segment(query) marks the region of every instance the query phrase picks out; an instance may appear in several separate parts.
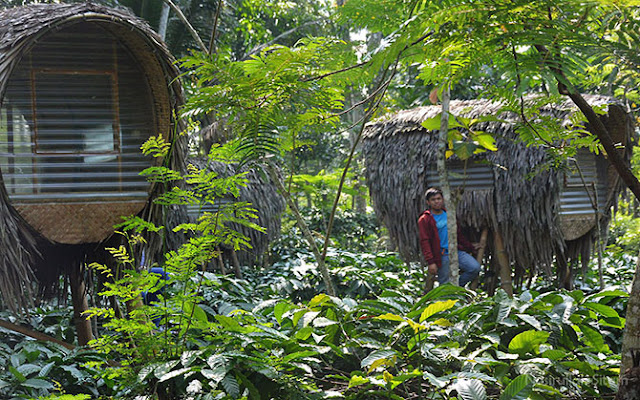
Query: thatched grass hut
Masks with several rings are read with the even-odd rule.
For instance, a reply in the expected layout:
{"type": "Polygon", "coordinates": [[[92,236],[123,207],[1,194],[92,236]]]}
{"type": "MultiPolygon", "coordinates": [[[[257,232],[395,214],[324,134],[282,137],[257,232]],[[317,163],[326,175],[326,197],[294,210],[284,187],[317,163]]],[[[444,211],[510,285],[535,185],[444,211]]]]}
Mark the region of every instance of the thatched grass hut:
{"type": "MultiPolygon", "coordinates": [[[[553,259],[565,260],[589,253],[595,236],[597,214],[604,222],[621,186],[616,174],[603,156],[580,150],[575,158],[580,169],[557,168],[540,168],[550,158],[543,148],[525,145],[518,137],[516,130],[518,116],[502,112],[502,105],[488,100],[451,101],[451,114],[471,118],[490,115],[500,117],[500,121],[484,122],[478,129],[496,136],[497,151],[479,154],[464,162],[453,157],[447,161],[452,186],[464,190],[457,209],[460,222],[470,230],[478,232],[484,229],[501,234],[510,261],[516,269],[516,277],[522,278],[525,269],[535,271],[538,266],[550,273],[553,259]],[[597,198],[597,208],[592,202],[597,198]]],[[[421,261],[416,220],[425,207],[424,194],[429,186],[440,186],[436,169],[437,133],[427,131],[420,123],[441,113],[441,106],[426,106],[398,113],[369,124],[364,132],[363,147],[367,181],[375,211],[388,230],[402,257],[407,261],[421,261]]],[[[587,96],[591,106],[609,108],[601,118],[629,160],[633,122],[623,107],[609,97],[587,96]]],[[[540,115],[557,118],[570,130],[570,118],[578,110],[568,102],[540,109],[540,115]]]]}
{"type": "MultiPolygon", "coordinates": [[[[156,162],[140,154],[140,145],[152,135],[162,134],[166,140],[173,141],[173,114],[183,99],[174,60],[161,40],[146,23],[126,11],[87,3],[71,4],[37,4],[0,11],[0,184],[0,294],[5,305],[15,310],[28,306],[34,277],[59,276],[52,259],[57,258],[60,265],[83,263],[83,255],[101,247],[99,243],[109,238],[121,215],[151,213],[150,198],[157,189],[138,175],[140,171],[156,162]]],[[[171,165],[180,168],[181,151],[173,151],[171,165]]]]}

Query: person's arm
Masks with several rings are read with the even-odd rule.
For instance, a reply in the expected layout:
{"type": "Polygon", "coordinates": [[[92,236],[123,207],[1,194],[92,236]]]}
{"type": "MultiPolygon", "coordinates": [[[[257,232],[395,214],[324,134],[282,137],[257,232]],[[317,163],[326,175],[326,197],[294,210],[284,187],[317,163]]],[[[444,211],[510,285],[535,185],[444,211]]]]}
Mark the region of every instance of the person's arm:
{"type": "Polygon", "coordinates": [[[430,232],[428,223],[427,216],[423,214],[420,217],[418,221],[418,225],[420,244],[423,255],[430,269],[432,264],[437,266],[436,263],[436,258],[432,251],[431,244],[431,240],[433,240],[433,236],[430,232]]]}
{"type": "Polygon", "coordinates": [[[473,254],[475,251],[475,247],[464,235],[461,230],[460,226],[458,224],[457,229],[458,247],[462,250],[468,252],[466,253],[473,254]]]}

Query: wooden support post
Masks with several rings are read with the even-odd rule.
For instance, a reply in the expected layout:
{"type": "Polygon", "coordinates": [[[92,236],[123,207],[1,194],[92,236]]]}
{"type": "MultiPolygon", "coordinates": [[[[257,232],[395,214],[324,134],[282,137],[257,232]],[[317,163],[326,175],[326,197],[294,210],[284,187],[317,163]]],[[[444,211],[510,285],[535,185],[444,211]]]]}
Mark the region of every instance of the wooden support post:
{"type": "MultiPolygon", "coordinates": [[[[485,251],[488,234],[488,228],[484,228],[482,232],[477,251],[476,260],[481,266],[483,261],[485,251]]],[[[470,289],[475,291],[478,287],[479,283],[479,276],[472,281],[470,285],[470,289]]]]}
{"type": "Polygon", "coordinates": [[[242,274],[238,257],[235,249],[231,249],[232,255],[232,260],[234,267],[235,277],[239,279],[242,279],[242,274]]]}
{"type": "Polygon", "coordinates": [[[84,312],[88,310],[88,303],[86,290],[86,286],[84,280],[84,269],[82,264],[77,264],[72,266],[71,271],[69,276],[73,307],[73,318],[76,329],[77,338],[79,346],[86,346],[93,338],[91,323],[83,314],[84,312]]]}
{"type": "Polygon", "coordinates": [[[513,284],[512,279],[511,268],[509,260],[504,247],[504,242],[500,232],[496,231],[494,234],[494,254],[498,263],[499,268],[499,272],[501,284],[502,289],[511,297],[513,297],[513,284]]]}

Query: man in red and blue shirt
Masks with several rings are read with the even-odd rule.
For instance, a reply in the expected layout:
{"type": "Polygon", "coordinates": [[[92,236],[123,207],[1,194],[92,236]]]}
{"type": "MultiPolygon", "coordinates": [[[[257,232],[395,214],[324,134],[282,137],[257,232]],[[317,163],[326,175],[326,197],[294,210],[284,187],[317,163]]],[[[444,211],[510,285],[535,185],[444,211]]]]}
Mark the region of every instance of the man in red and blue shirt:
{"type": "MultiPolygon", "coordinates": [[[[449,265],[448,242],[447,213],[444,204],[444,200],[441,189],[429,188],[425,195],[428,207],[420,216],[418,220],[420,243],[423,255],[428,265],[429,274],[437,274],[440,284],[446,284],[449,280],[450,269],[449,265]]],[[[457,229],[459,270],[459,286],[464,286],[478,276],[480,269],[480,265],[470,253],[474,253],[474,245],[461,233],[459,225],[457,229]]]]}

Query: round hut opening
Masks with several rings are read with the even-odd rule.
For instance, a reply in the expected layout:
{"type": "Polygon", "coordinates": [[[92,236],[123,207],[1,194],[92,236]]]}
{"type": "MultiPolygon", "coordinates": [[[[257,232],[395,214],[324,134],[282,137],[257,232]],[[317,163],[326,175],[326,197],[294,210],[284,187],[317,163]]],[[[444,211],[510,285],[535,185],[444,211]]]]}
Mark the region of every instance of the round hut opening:
{"type": "Polygon", "coordinates": [[[149,46],[129,30],[106,21],[77,19],[44,33],[24,52],[7,80],[0,112],[0,168],[4,185],[11,204],[34,229],[51,241],[70,244],[102,241],[111,233],[120,216],[138,213],[146,204],[152,186],[138,173],[152,165],[153,160],[141,154],[140,147],[152,134],[167,133],[170,120],[169,105],[169,91],[162,68],[149,46]]]}

